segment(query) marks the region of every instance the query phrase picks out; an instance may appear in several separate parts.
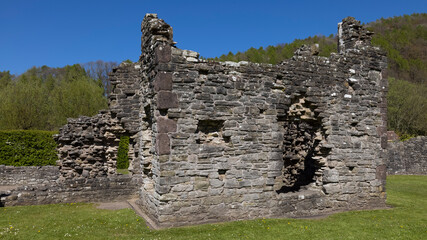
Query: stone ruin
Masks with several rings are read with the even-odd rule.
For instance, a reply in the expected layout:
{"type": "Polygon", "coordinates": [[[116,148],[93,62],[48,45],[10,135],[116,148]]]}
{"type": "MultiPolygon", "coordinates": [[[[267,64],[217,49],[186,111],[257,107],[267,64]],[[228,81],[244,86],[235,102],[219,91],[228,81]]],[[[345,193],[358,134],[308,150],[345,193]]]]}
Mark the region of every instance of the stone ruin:
{"type": "Polygon", "coordinates": [[[427,136],[418,136],[402,142],[395,139],[389,140],[387,147],[387,175],[393,175],[397,174],[402,175],[427,175],[427,136]]]}
{"type": "Polygon", "coordinates": [[[137,63],[123,63],[110,74],[113,90],[109,100],[109,108],[95,116],[71,119],[56,138],[59,145],[58,176],[50,186],[60,186],[62,195],[50,190],[43,196],[62,196],[62,199],[53,197],[43,202],[61,202],[65,193],[68,200],[95,200],[97,195],[105,199],[125,198],[132,194],[138,197],[138,205],[154,225],[165,227],[265,217],[291,217],[312,216],[353,209],[369,209],[385,206],[385,180],[386,176],[385,151],[387,143],[386,120],[386,103],[387,81],[382,77],[387,66],[385,53],[370,44],[372,34],[351,17],[345,18],[338,26],[338,52],[327,58],[318,56],[317,46],[302,46],[292,58],[276,65],[241,62],[215,62],[199,59],[199,53],[176,48],[172,28],[155,14],[147,14],[142,22],[141,57],[137,63]],[[130,136],[129,156],[130,160],[129,175],[122,176],[116,173],[116,163],[118,144],[121,136],[130,136]],[[79,190],[68,195],[67,190],[73,186],[84,190],[101,192],[93,196],[81,196],[79,190]],[[108,192],[112,185],[114,191],[105,198],[102,193],[108,192]],[[119,184],[125,178],[126,184],[119,184]]]}

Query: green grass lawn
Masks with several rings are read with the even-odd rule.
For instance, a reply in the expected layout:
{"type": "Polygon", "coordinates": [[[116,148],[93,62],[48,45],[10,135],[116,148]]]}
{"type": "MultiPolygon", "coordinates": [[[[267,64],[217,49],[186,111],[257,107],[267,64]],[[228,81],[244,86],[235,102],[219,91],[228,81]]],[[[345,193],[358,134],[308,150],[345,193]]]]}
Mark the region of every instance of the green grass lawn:
{"type": "Polygon", "coordinates": [[[117,173],[122,174],[124,175],[129,174],[129,170],[127,169],[116,169],[117,173]]]}
{"type": "Polygon", "coordinates": [[[367,211],[355,211],[336,214],[320,220],[272,219],[264,219],[178,228],[157,231],[147,228],[143,220],[130,209],[116,210],[105,210],[97,209],[91,204],[61,204],[37,206],[10,207],[0,208],[0,239],[200,239],[204,240],[211,239],[314,239],[318,240],[325,239],[427,239],[427,176],[389,176],[387,182],[388,204],[393,205],[393,209],[367,211]]]}

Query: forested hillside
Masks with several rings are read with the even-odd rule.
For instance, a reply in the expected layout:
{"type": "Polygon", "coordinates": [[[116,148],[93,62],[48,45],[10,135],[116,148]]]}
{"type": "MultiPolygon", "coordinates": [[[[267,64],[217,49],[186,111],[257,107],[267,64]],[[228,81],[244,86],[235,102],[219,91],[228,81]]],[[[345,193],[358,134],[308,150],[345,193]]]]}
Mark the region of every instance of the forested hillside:
{"type": "Polygon", "coordinates": [[[257,49],[253,48],[253,47],[244,52],[238,52],[234,55],[231,51],[226,55],[222,55],[211,60],[220,61],[233,61],[237,62],[242,61],[248,61],[258,63],[266,63],[275,64],[279,63],[284,60],[291,58],[294,54],[295,50],[305,44],[311,45],[317,43],[319,44],[319,56],[329,56],[331,52],[336,52],[337,48],[336,39],[332,33],[329,37],[321,36],[317,36],[311,37],[304,39],[296,39],[291,43],[279,44],[276,46],[269,46],[265,48],[261,47],[257,49]]]}
{"type": "MultiPolygon", "coordinates": [[[[420,14],[415,14],[378,20],[367,24],[368,29],[375,32],[372,43],[387,52],[388,60],[388,68],[387,75],[389,82],[388,107],[388,128],[395,131],[400,135],[402,139],[417,135],[427,135],[427,14],[424,13],[420,14]]],[[[292,43],[282,44],[275,46],[261,47],[257,49],[251,48],[244,52],[238,52],[234,54],[230,52],[226,55],[214,58],[214,60],[221,61],[248,61],[260,63],[268,63],[275,64],[280,62],[293,56],[293,52],[303,44],[311,45],[318,42],[320,50],[319,56],[329,56],[331,52],[336,52],[337,46],[336,36],[332,35],[327,37],[323,36],[316,36],[303,39],[296,39],[292,43]]]]}
{"type": "Polygon", "coordinates": [[[23,74],[15,78],[8,71],[0,72],[0,130],[25,129],[52,130],[56,130],[66,123],[67,118],[83,115],[91,116],[95,114],[101,109],[107,107],[107,100],[104,93],[104,89],[102,79],[95,79],[90,76],[81,65],[76,64],[71,66],[66,66],[62,68],[51,68],[46,66],[30,69],[23,74]]]}

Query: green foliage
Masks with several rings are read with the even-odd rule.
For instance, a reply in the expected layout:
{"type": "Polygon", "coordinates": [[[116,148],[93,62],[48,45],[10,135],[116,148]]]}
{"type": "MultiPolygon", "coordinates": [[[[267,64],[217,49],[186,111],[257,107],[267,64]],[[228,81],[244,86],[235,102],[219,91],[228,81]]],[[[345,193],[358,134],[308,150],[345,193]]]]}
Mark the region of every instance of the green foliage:
{"type": "Polygon", "coordinates": [[[9,83],[0,88],[0,126],[0,130],[24,129],[55,130],[65,124],[67,118],[73,118],[83,115],[91,116],[97,113],[101,109],[107,107],[107,101],[103,93],[103,87],[98,82],[87,75],[83,67],[78,64],[61,68],[50,68],[46,66],[39,68],[33,68],[18,77],[13,81],[4,81],[9,83]]]}
{"type": "Polygon", "coordinates": [[[127,169],[116,169],[116,173],[119,174],[125,175],[129,174],[129,170],[127,169]]]}
{"type": "Polygon", "coordinates": [[[218,58],[213,59],[219,61],[233,61],[237,62],[242,61],[248,61],[258,63],[265,63],[276,64],[290,58],[294,55],[294,52],[304,44],[311,45],[316,43],[319,44],[319,56],[329,56],[332,52],[336,52],[337,47],[335,38],[332,34],[328,37],[320,36],[309,37],[305,39],[296,39],[291,43],[284,44],[280,44],[276,46],[271,46],[271,45],[266,48],[261,47],[257,49],[253,47],[244,52],[238,52],[234,55],[231,51],[227,55],[223,55],[218,58]]]}
{"type": "Polygon", "coordinates": [[[4,72],[0,72],[0,89],[2,89],[6,87],[11,83],[12,83],[12,79],[13,77],[10,73],[9,71],[2,71],[4,72]]]}
{"type": "Polygon", "coordinates": [[[0,208],[0,237],[7,239],[83,239],[112,239],[238,239],[315,239],[425,239],[426,234],[427,210],[427,176],[387,176],[387,183],[388,198],[387,203],[394,207],[389,209],[366,211],[353,211],[335,214],[321,219],[262,219],[213,224],[207,224],[195,226],[157,230],[149,229],[145,224],[144,220],[138,216],[130,209],[113,210],[98,209],[92,204],[75,203],[69,204],[57,204],[33,206],[23,206],[0,208]]]}
{"type": "Polygon", "coordinates": [[[413,83],[407,81],[389,78],[389,91],[387,96],[388,108],[388,128],[393,130],[400,135],[401,139],[406,139],[418,135],[427,135],[427,84],[413,83]]]}
{"type": "Polygon", "coordinates": [[[133,63],[133,61],[129,59],[124,60],[122,63],[129,63],[129,64],[133,63]]]}
{"type": "Polygon", "coordinates": [[[34,166],[55,165],[58,158],[56,152],[56,144],[52,136],[55,132],[31,130],[28,131],[17,130],[13,131],[0,131],[0,165],[23,166],[34,166]]]}
{"type": "Polygon", "coordinates": [[[423,13],[377,20],[376,22],[370,23],[367,25],[376,33],[372,40],[373,45],[379,46],[387,52],[388,60],[388,76],[401,79],[415,83],[423,83],[427,84],[426,75],[427,77],[427,54],[425,54],[427,43],[427,14],[423,13]]]}
{"type": "Polygon", "coordinates": [[[47,129],[43,127],[46,124],[48,116],[48,106],[49,104],[46,90],[38,79],[33,79],[24,75],[18,81],[13,84],[9,84],[6,88],[0,90],[0,99],[3,99],[0,103],[0,129],[22,129],[26,130],[31,129],[47,129]]]}
{"type": "Polygon", "coordinates": [[[389,92],[387,97],[388,105],[388,129],[394,131],[399,135],[401,140],[405,140],[418,135],[427,135],[427,55],[425,54],[427,43],[427,14],[417,14],[407,15],[385,19],[381,19],[367,25],[376,33],[372,40],[372,44],[380,47],[387,52],[388,62],[388,68],[389,92]]]}
{"type": "Polygon", "coordinates": [[[127,169],[129,166],[128,152],[129,150],[129,136],[122,136],[120,139],[120,140],[117,157],[117,169],[127,169]]]}

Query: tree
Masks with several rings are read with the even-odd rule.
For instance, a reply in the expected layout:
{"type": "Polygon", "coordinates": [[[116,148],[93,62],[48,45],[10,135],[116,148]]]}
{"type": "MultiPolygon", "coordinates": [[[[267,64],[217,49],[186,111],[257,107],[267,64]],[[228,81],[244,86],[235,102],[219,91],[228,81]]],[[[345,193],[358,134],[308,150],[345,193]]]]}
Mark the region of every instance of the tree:
{"type": "Polygon", "coordinates": [[[410,135],[414,136],[417,135],[427,135],[427,86],[423,84],[419,84],[411,83],[407,81],[389,78],[389,90],[387,98],[388,106],[388,128],[394,130],[402,137],[410,135]]]}
{"type": "Polygon", "coordinates": [[[107,100],[103,94],[104,92],[103,87],[99,85],[97,80],[90,78],[82,66],[76,64],[71,66],[67,66],[63,68],[52,68],[45,66],[39,68],[33,67],[12,81],[9,73],[2,72],[1,79],[2,83],[7,81],[7,84],[2,84],[0,88],[0,123],[0,129],[25,129],[56,130],[66,123],[68,117],[77,117],[81,115],[91,116],[97,113],[99,110],[107,107],[107,100]]]}
{"type": "Polygon", "coordinates": [[[89,76],[94,79],[100,82],[104,88],[105,90],[105,95],[108,97],[112,90],[112,87],[110,82],[108,78],[108,74],[111,72],[114,67],[118,66],[118,62],[105,62],[101,60],[96,60],[98,61],[94,61],[82,64],[83,67],[86,71],[89,76]]]}
{"type": "Polygon", "coordinates": [[[48,101],[46,91],[40,83],[39,79],[33,75],[27,76],[25,75],[20,77],[16,83],[10,84],[5,88],[0,91],[0,98],[2,101],[0,104],[0,129],[22,129],[26,130],[31,129],[43,129],[48,117],[48,101]]]}
{"type": "Polygon", "coordinates": [[[2,71],[4,72],[0,72],[0,89],[7,87],[11,82],[12,84],[13,75],[11,75],[9,71],[2,71]]]}

